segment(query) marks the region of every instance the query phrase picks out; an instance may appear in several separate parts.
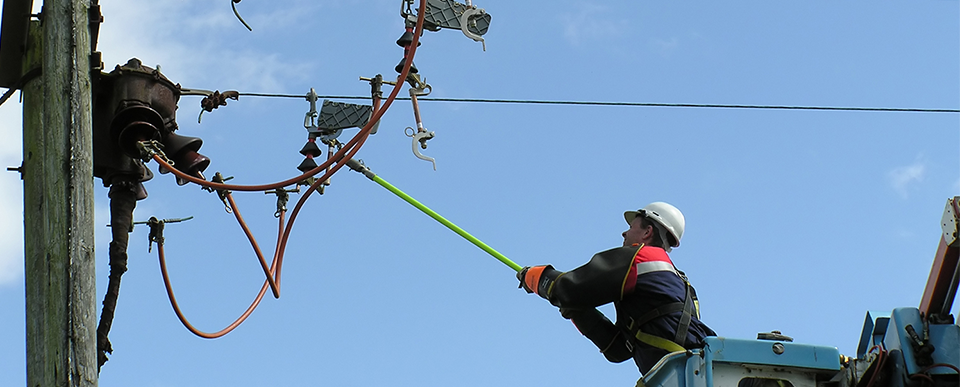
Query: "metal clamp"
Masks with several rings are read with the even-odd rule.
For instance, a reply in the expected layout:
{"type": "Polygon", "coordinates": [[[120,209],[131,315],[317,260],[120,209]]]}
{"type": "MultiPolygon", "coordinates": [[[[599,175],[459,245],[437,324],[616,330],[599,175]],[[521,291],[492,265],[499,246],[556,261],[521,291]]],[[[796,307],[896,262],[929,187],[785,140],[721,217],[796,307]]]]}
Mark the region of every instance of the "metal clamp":
{"type": "Polygon", "coordinates": [[[318,130],[318,126],[316,120],[320,114],[317,110],[317,104],[318,96],[315,91],[314,88],[310,88],[309,93],[305,95],[306,100],[310,103],[310,109],[305,115],[304,122],[304,126],[308,131],[312,133],[318,130]]]}
{"type": "MultiPolygon", "coordinates": [[[[339,142],[336,138],[327,140],[325,139],[321,139],[322,143],[326,144],[328,147],[327,158],[328,162],[333,156],[337,152],[342,148],[343,144],[339,142]]],[[[333,176],[329,177],[321,183],[317,190],[319,194],[323,195],[326,187],[330,185],[332,177],[333,176]]],[[[333,167],[333,163],[331,163],[326,167],[326,172],[329,173],[333,167]]]]}
{"type": "Polygon", "coordinates": [[[150,228],[148,239],[148,252],[152,252],[152,246],[155,241],[160,248],[163,245],[164,241],[163,233],[164,223],[163,221],[159,220],[155,217],[151,217],[146,223],[150,228]]]}
{"type": "Polygon", "coordinates": [[[176,163],[166,155],[162,150],[163,144],[156,140],[150,140],[148,141],[139,141],[136,145],[140,152],[142,161],[149,162],[155,155],[160,157],[163,161],[172,166],[176,163]]]}
{"type": "Polygon", "coordinates": [[[160,220],[155,217],[151,217],[147,222],[135,222],[132,224],[145,224],[149,226],[150,230],[148,236],[148,252],[152,252],[152,246],[155,241],[160,248],[164,243],[163,231],[165,223],[176,223],[192,219],[194,218],[191,216],[186,218],[170,219],[166,219],[160,220]]]}
{"type": "Polygon", "coordinates": [[[421,119],[417,97],[429,95],[432,91],[432,87],[420,78],[418,74],[411,74],[407,76],[407,81],[411,86],[409,93],[411,99],[417,126],[416,131],[411,127],[407,127],[404,132],[407,136],[412,138],[412,149],[415,156],[419,159],[431,162],[435,171],[436,165],[434,158],[423,155],[418,148],[418,142],[420,149],[427,149],[427,141],[435,137],[435,132],[426,130],[421,119]]]}
{"type": "MultiPolygon", "coordinates": [[[[225,207],[225,211],[228,213],[233,213],[232,208],[231,208],[227,199],[227,195],[231,193],[231,191],[224,189],[215,189],[207,187],[202,187],[202,189],[211,192],[216,192],[218,196],[223,203],[225,207]]],[[[225,182],[234,178],[232,176],[224,178],[220,172],[217,172],[211,180],[212,182],[220,184],[225,182]]]]}
{"type": "Polygon", "coordinates": [[[300,193],[299,185],[296,188],[292,189],[277,188],[273,190],[265,191],[265,194],[277,194],[277,209],[274,215],[278,219],[281,215],[281,214],[287,211],[286,205],[289,200],[289,193],[300,193]]]}

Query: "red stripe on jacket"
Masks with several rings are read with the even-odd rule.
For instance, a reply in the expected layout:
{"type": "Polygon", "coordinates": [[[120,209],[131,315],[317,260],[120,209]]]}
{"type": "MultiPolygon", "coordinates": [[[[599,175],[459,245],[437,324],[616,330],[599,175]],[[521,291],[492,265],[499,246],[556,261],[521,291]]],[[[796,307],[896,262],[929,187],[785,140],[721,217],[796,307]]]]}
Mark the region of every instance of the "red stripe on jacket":
{"type": "Polygon", "coordinates": [[[636,253],[629,272],[626,276],[621,295],[626,295],[632,293],[634,290],[636,285],[637,271],[637,264],[641,263],[659,261],[673,264],[668,255],[664,249],[657,247],[643,245],[639,248],[636,253]]]}

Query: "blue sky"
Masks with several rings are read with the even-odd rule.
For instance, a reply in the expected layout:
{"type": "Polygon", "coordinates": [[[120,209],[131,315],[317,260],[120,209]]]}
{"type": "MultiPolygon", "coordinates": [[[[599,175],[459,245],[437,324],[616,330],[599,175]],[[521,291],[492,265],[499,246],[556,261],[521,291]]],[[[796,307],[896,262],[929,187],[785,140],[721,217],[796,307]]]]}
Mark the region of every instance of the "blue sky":
{"type": "MultiPolygon", "coordinates": [[[[838,347],[843,354],[854,355],[865,311],[917,306],[937,247],[944,201],[960,192],[960,114],[900,113],[422,103],[423,124],[438,135],[424,153],[437,159],[437,171],[413,156],[402,128],[415,125],[409,102],[397,101],[358,155],[376,172],[520,264],[551,264],[564,271],[586,262],[593,253],[621,244],[622,213],[655,201],[670,201],[686,214],[687,230],[672,258],[698,288],[704,321],[724,337],[754,338],[757,332],[780,330],[800,342],[838,347]]],[[[632,385],[639,374],[632,363],[611,364],[545,301],[517,289],[513,271],[360,175],[343,170],[324,195],[311,197],[296,224],[287,251],[281,299],[267,298],[245,324],[222,339],[199,339],[181,326],[165,297],[155,253],[147,254],[147,229],[139,228],[131,235],[129,272],[125,273],[111,339],[115,351],[100,375],[101,386],[314,385],[632,385]]],[[[957,1],[883,2],[744,2],[700,4],[560,1],[546,2],[474,1],[493,16],[485,51],[456,30],[425,34],[415,62],[438,97],[739,104],[945,108],[960,108],[960,12],[957,1]]],[[[244,29],[225,2],[101,0],[104,17],[99,43],[108,69],[136,56],[184,87],[284,94],[365,95],[370,87],[356,78],[381,73],[390,78],[402,54],[394,42],[403,31],[397,1],[244,1],[237,6],[254,31],[244,29]]],[[[240,229],[215,196],[193,186],[177,187],[170,175],[158,175],[146,185],[151,197],[138,203],[135,219],[195,216],[195,220],[166,227],[168,263],[178,300],[193,324],[206,331],[220,330],[242,312],[262,284],[262,272],[240,229]]],[[[278,181],[295,175],[306,133],[301,124],[309,105],[303,100],[244,97],[197,120],[199,97],[180,99],[180,134],[202,137],[211,168],[247,184],[278,181]]],[[[0,178],[0,350],[0,378],[15,386],[25,384],[21,185],[14,173],[0,178]]],[[[261,193],[236,194],[241,209],[267,252],[275,239],[274,201],[261,193]]],[[[20,164],[20,107],[13,98],[0,108],[0,164],[20,164]]],[[[108,208],[106,189],[96,188],[98,306],[107,282],[108,208]]]]}

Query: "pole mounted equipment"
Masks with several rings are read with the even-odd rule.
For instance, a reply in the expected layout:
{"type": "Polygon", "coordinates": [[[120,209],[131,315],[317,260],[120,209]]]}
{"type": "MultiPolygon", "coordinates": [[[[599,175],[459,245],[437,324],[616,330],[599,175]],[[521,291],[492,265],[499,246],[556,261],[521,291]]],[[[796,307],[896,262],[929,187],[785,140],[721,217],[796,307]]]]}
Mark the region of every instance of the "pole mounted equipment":
{"type": "MultiPolygon", "coordinates": [[[[152,178],[152,174],[141,160],[142,156],[140,146],[142,142],[159,141],[162,145],[157,151],[166,155],[181,170],[192,176],[203,179],[203,171],[210,165],[210,158],[198,153],[203,139],[175,134],[178,127],[176,120],[177,103],[181,94],[180,87],[161,74],[159,70],[145,66],[138,59],[132,58],[123,66],[119,65],[108,74],[101,73],[96,81],[93,122],[94,130],[94,176],[101,178],[106,187],[119,177],[141,183],[152,178]]],[[[177,176],[177,184],[185,185],[188,181],[177,176]]],[[[168,173],[169,169],[161,168],[160,173],[168,173]]],[[[146,198],[145,192],[139,199],[146,198]]]]}
{"type": "MultiPolygon", "coordinates": [[[[442,29],[458,29],[467,37],[482,44],[485,52],[485,43],[482,36],[487,33],[492,17],[483,9],[477,7],[469,0],[465,4],[450,0],[427,0],[427,5],[424,17],[424,29],[436,32],[442,29]]],[[[401,4],[401,14],[408,23],[415,22],[418,15],[411,10],[412,0],[403,0],[401,4]]]]}
{"type": "MultiPolygon", "coordinates": [[[[322,151],[316,143],[317,138],[328,147],[328,161],[333,153],[343,145],[338,140],[344,129],[353,128],[364,128],[370,120],[374,110],[374,106],[331,101],[324,99],[319,110],[317,108],[318,95],[312,87],[305,97],[310,104],[310,108],[304,118],[304,127],[308,133],[307,143],[301,148],[300,153],[306,157],[297,167],[302,173],[318,167],[315,158],[321,155],[322,151]]],[[[323,181],[318,191],[323,195],[325,187],[330,185],[330,178],[323,181]]],[[[370,134],[376,134],[379,124],[378,120],[370,130],[370,134]]],[[[309,185],[313,183],[312,179],[305,179],[302,184],[309,185]]],[[[328,165],[327,169],[328,173],[332,166],[328,165]]]]}

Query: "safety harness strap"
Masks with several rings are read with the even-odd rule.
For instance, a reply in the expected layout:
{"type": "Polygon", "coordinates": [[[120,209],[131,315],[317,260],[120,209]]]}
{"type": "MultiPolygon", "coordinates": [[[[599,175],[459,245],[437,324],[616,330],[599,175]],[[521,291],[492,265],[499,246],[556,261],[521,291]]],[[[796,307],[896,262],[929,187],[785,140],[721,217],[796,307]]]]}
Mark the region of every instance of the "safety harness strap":
{"type": "Polygon", "coordinates": [[[686,290],[685,299],[681,316],[674,340],[674,342],[679,344],[684,345],[686,341],[687,334],[694,310],[694,303],[691,286],[687,283],[686,290]]]}
{"type": "Polygon", "coordinates": [[[657,348],[663,349],[669,352],[685,351],[686,349],[673,341],[643,332],[638,329],[634,336],[637,340],[657,348]]]}
{"type": "Polygon", "coordinates": [[[686,303],[680,302],[671,303],[663,305],[648,312],[636,319],[629,317],[629,322],[627,329],[631,331],[661,316],[683,311],[686,303]]]}
{"type": "Polygon", "coordinates": [[[691,321],[694,313],[699,314],[696,308],[692,287],[687,282],[687,286],[684,302],[678,302],[662,305],[648,312],[636,319],[632,317],[628,317],[629,322],[625,327],[627,332],[638,340],[651,346],[671,352],[681,351],[685,350],[684,346],[691,321]],[[675,336],[674,341],[643,332],[640,327],[655,319],[671,313],[682,312],[675,336]]]}

